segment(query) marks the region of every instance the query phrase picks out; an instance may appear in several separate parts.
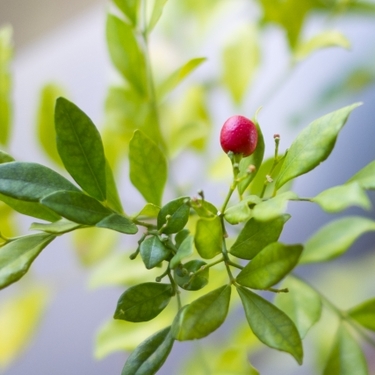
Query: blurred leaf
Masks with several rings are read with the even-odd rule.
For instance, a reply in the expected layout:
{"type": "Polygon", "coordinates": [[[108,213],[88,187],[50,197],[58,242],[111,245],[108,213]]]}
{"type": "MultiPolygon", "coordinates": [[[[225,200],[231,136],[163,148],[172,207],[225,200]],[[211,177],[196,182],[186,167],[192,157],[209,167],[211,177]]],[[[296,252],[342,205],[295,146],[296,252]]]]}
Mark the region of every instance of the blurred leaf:
{"type": "Polygon", "coordinates": [[[309,329],[320,319],[322,310],[322,303],[320,297],[313,288],[301,280],[291,276],[288,276],[283,283],[282,288],[287,288],[289,292],[287,293],[278,293],[275,298],[275,305],[287,314],[292,319],[296,326],[302,339],[305,337],[309,329]]]}
{"type": "Polygon", "coordinates": [[[47,304],[48,292],[45,287],[32,285],[27,289],[9,298],[3,302],[0,311],[0,324],[1,328],[0,337],[0,367],[3,369],[13,362],[30,341],[41,319],[47,304]]]}
{"type": "Polygon", "coordinates": [[[20,279],[28,270],[34,260],[40,253],[55,237],[52,235],[43,233],[41,234],[37,234],[20,237],[0,247],[0,289],[4,288],[20,279]]]}
{"type": "Polygon", "coordinates": [[[138,232],[138,229],[136,225],[128,218],[124,216],[114,213],[99,221],[96,225],[97,227],[106,228],[126,234],[134,234],[138,232]]]}
{"type": "Polygon", "coordinates": [[[108,14],[106,30],[107,42],[111,59],[114,65],[127,81],[140,96],[146,97],[148,91],[147,84],[147,76],[146,59],[137,39],[134,31],[131,26],[114,15],[108,14]]]}
{"type": "Polygon", "coordinates": [[[231,374],[240,375],[260,375],[260,373],[249,363],[247,351],[243,349],[239,350],[240,349],[235,347],[233,348],[228,348],[222,351],[216,361],[212,375],[227,375],[231,374]]]}
{"type": "Polygon", "coordinates": [[[124,14],[126,16],[133,26],[137,26],[138,13],[140,4],[140,0],[113,0],[114,2],[117,6],[124,14]]]}
{"type": "Polygon", "coordinates": [[[233,170],[230,161],[226,153],[221,152],[219,156],[216,159],[211,165],[209,171],[209,177],[213,180],[227,180],[231,178],[233,173],[233,170]]]}
{"type": "Polygon", "coordinates": [[[143,261],[147,269],[151,269],[155,267],[164,260],[166,260],[171,254],[170,250],[167,249],[163,242],[156,236],[151,236],[142,241],[140,248],[140,253],[143,261]]]}
{"type": "Polygon", "coordinates": [[[173,269],[179,264],[180,264],[182,260],[190,256],[193,252],[193,245],[194,237],[190,235],[188,235],[182,242],[179,246],[177,252],[173,257],[170,262],[170,268],[173,269]]]}
{"type": "Polygon", "coordinates": [[[370,190],[375,190],[375,159],[359,171],[346,182],[346,184],[350,184],[353,182],[357,182],[362,188],[370,190]]]}
{"type": "Polygon", "coordinates": [[[287,191],[267,200],[264,201],[259,204],[255,205],[253,212],[253,216],[256,220],[261,221],[268,221],[273,220],[284,214],[287,206],[288,200],[297,199],[297,195],[293,192],[287,191]]]}
{"type": "Polygon", "coordinates": [[[140,218],[145,217],[156,218],[158,215],[160,211],[160,207],[151,203],[147,203],[142,209],[140,212],[133,216],[135,218],[140,218]]]}
{"type": "Polygon", "coordinates": [[[221,220],[219,216],[215,216],[215,217],[211,219],[202,218],[197,221],[196,227],[196,231],[194,240],[195,246],[200,256],[205,259],[210,259],[221,253],[223,244],[223,232],[221,220]]]}
{"type": "Polygon", "coordinates": [[[50,82],[42,88],[40,96],[37,117],[37,132],[40,144],[50,159],[60,166],[63,166],[62,161],[58,153],[55,140],[56,138],[56,133],[54,123],[54,118],[56,99],[64,94],[64,90],[59,86],[50,82]]]}
{"type": "Polygon", "coordinates": [[[59,98],[56,102],[55,115],[55,125],[57,149],[66,169],[83,190],[93,197],[101,201],[106,200],[106,163],[103,146],[100,134],[90,118],[80,109],[74,104],[63,98],[59,98]]]}
{"type": "Polygon", "coordinates": [[[142,322],[151,320],[161,313],[168,304],[173,294],[173,287],[169,284],[147,282],[128,288],[120,297],[114,315],[114,319],[119,319],[134,322],[142,322]]]}
{"type": "Polygon", "coordinates": [[[303,357],[303,352],[302,343],[297,329],[288,316],[269,302],[256,294],[245,288],[240,286],[237,290],[241,298],[245,311],[246,317],[251,329],[258,338],[261,341],[268,346],[291,354],[301,366],[303,357]]]}
{"type": "Polygon", "coordinates": [[[240,104],[242,101],[249,85],[253,78],[260,62],[260,51],[258,42],[259,38],[257,30],[254,25],[247,25],[238,29],[235,34],[231,34],[230,42],[224,47],[223,56],[223,83],[231,95],[233,100],[236,104],[240,104]]]}
{"type": "Polygon", "coordinates": [[[167,160],[165,156],[156,144],[140,130],[136,130],[130,142],[129,149],[130,179],[132,183],[142,195],[148,203],[152,203],[159,206],[161,205],[164,188],[167,180],[168,169],[167,160]]]}
{"type": "Polygon", "coordinates": [[[288,274],[297,264],[303,248],[301,245],[285,245],[279,242],[275,242],[269,244],[263,249],[241,270],[236,279],[239,284],[255,289],[268,289],[277,283],[288,274]]]}
{"type": "Polygon", "coordinates": [[[147,27],[147,32],[150,33],[156,25],[160,18],[162,14],[164,6],[167,1],[168,0],[154,0],[154,4],[151,16],[149,23],[147,27]]]}
{"type": "Polygon", "coordinates": [[[172,348],[174,341],[171,332],[171,327],[167,327],[150,337],[139,345],[131,354],[127,360],[122,371],[122,375],[153,375],[159,370],[167,358],[172,348]]]}
{"type": "Polygon", "coordinates": [[[0,150],[0,164],[14,161],[16,160],[10,155],[4,151],[0,150]]]}
{"type": "Polygon", "coordinates": [[[124,212],[121,201],[116,184],[116,183],[112,170],[107,160],[106,161],[106,168],[105,166],[106,174],[106,188],[107,202],[108,206],[114,210],[119,213],[123,213],[124,212]]]}
{"type": "Polygon", "coordinates": [[[244,259],[252,259],[265,247],[273,242],[277,241],[282,231],[284,224],[291,216],[286,214],[276,218],[271,221],[264,222],[258,221],[253,218],[248,221],[243,228],[231,248],[230,253],[235,256],[244,259]]]}
{"type": "Polygon", "coordinates": [[[42,231],[46,233],[55,234],[62,234],[67,233],[80,227],[80,224],[74,223],[63,218],[59,220],[52,223],[44,224],[46,223],[32,223],[30,227],[30,230],[42,231]]]}
{"type": "Polygon", "coordinates": [[[209,268],[204,266],[208,263],[200,260],[192,260],[183,265],[179,266],[175,271],[174,277],[177,284],[182,288],[186,290],[197,290],[201,289],[208,284],[209,278],[209,268]]]}
{"type": "Polygon", "coordinates": [[[309,238],[305,245],[305,247],[300,259],[300,264],[326,261],[339,256],[346,252],[353,243],[363,234],[370,231],[375,231],[375,221],[370,220],[363,217],[349,216],[331,222],[321,228],[309,238]]]}
{"type": "Polygon", "coordinates": [[[59,174],[48,168],[37,163],[17,162],[6,163],[0,164],[0,193],[16,199],[33,202],[37,202],[48,195],[58,191],[63,190],[78,192],[78,189],[71,183],[59,174]]]}
{"type": "MultiPolygon", "coordinates": [[[[179,85],[180,81],[181,82],[197,68],[204,62],[206,61],[206,58],[195,58],[190,60],[185,64],[174,72],[163,82],[160,85],[157,89],[157,96],[160,102],[165,95],[166,95],[179,85]]],[[[163,0],[161,1],[167,1],[163,0]]]]}
{"type": "Polygon", "coordinates": [[[81,224],[93,226],[108,216],[112,213],[109,209],[103,206],[100,202],[93,198],[80,192],[64,191],[59,191],[49,195],[41,200],[42,204],[62,216],[71,221],[81,224]]]}
{"type": "Polygon", "coordinates": [[[318,50],[325,48],[332,47],[341,47],[347,49],[351,48],[350,42],[343,34],[338,31],[334,30],[326,30],[306,41],[299,43],[299,44],[294,52],[294,58],[298,61],[305,59],[318,50]]]}
{"type": "Polygon", "coordinates": [[[172,328],[172,333],[174,338],[180,341],[183,341],[202,338],[208,335],[220,327],[225,320],[228,312],[231,293],[231,285],[225,285],[195,300],[190,304],[184,307],[174,321],[172,328]]]}
{"type": "Polygon", "coordinates": [[[359,305],[352,308],[347,312],[349,316],[362,326],[370,330],[375,331],[375,298],[363,302],[359,305]]]}
{"type": "Polygon", "coordinates": [[[335,342],[329,357],[323,373],[325,375],[348,375],[352,374],[361,375],[368,375],[367,363],[364,355],[360,347],[343,324],[341,324],[337,333],[335,342]]]}
{"type": "Polygon", "coordinates": [[[360,102],[355,104],[348,106],[326,115],[312,122],[308,127],[301,131],[290,147],[287,154],[276,182],[276,188],[278,189],[287,182],[292,179],[308,172],[313,169],[326,159],[330,154],[335,144],[339,132],[345,124],[352,110],[359,106],[360,102]]]}
{"type": "Polygon", "coordinates": [[[312,201],[318,203],[321,208],[325,211],[331,213],[339,212],[351,206],[357,206],[367,210],[371,209],[371,202],[364,191],[357,182],[352,182],[352,183],[344,185],[337,186],[326,190],[322,192],[312,199],[312,201]]]}
{"type": "Polygon", "coordinates": [[[11,89],[12,83],[11,85],[10,65],[13,55],[13,46],[12,39],[13,31],[11,26],[7,25],[0,28],[0,144],[6,145],[9,140],[12,117],[11,89]]]}
{"type": "Polygon", "coordinates": [[[187,197],[181,197],[171,201],[162,207],[158,215],[157,220],[157,227],[160,231],[164,225],[162,232],[168,234],[176,233],[183,229],[188,221],[189,217],[190,209],[188,202],[191,200],[187,197]]]}
{"type": "Polygon", "coordinates": [[[246,200],[241,201],[235,205],[229,207],[225,210],[224,217],[227,222],[233,225],[235,225],[248,220],[251,217],[252,213],[246,200]]]}

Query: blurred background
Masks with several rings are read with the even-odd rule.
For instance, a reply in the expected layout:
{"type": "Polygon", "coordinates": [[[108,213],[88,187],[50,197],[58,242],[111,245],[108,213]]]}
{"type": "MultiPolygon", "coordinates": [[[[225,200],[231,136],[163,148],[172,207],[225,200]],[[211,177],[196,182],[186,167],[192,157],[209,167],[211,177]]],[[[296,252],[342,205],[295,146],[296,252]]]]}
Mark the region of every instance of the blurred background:
{"type": "MultiPolygon", "coordinates": [[[[287,40],[278,26],[271,24],[261,34],[255,29],[249,31],[259,39],[262,49],[261,56],[250,55],[257,69],[251,82],[251,89],[244,93],[240,104],[228,98],[228,93],[214,81],[223,69],[222,47],[240,38],[242,25],[254,23],[260,16],[260,9],[251,1],[240,0],[212,2],[203,0],[201,8],[192,1],[180,2],[169,0],[151,42],[152,56],[156,68],[163,74],[174,69],[191,57],[208,57],[207,61],[175,92],[177,108],[182,108],[178,101],[188,92],[187,85],[198,85],[203,81],[206,88],[214,87],[205,98],[211,126],[206,157],[212,159],[211,171],[200,168],[201,157],[191,150],[176,156],[173,165],[176,178],[191,196],[202,187],[208,200],[220,202],[230,178],[220,156],[218,137],[220,127],[227,117],[238,112],[252,118],[259,107],[264,106],[259,116],[269,154],[273,153],[273,134],[280,133],[282,149],[286,149],[296,134],[312,120],[330,111],[357,101],[363,101],[364,105],[354,111],[339,137],[337,146],[329,159],[310,174],[299,179],[293,189],[301,196],[314,196],[324,189],[342,183],[375,158],[375,13],[352,10],[335,18],[317,13],[311,14],[303,29],[303,36],[307,38],[328,27],[343,32],[351,46],[327,48],[313,54],[289,71],[290,53],[287,40]]],[[[5,375],[38,374],[64,375],[69,374],[120,374],[126,354],[118,349],[126,346],[126,342],[112,342],[98,349],[95,345],[98,330],[111,318],[122,288],[97,281],[100,277],[85,254],[90,250],[84,238],[71,239],[66,236],[56,240],[35,262],[28,277],[0,293],[0,373],[5,375]],[[12,317],[21,309],[30,319],[20,318],[19,332],[7,332],[7,310],[12,317]],[[23,294],[29,285],[36,286],[30,294],[23,294]]],[[[60,86],[71,100],[86,112],[100,129],[108,120],[107,87],[119,81],[108,56],[105,35],[106,14],[111,7],[107,0],[0,0],[0,27],[9,24],[13,27],[14,57],[11,67],[13,92],[13,127],[7,151],[18,160],[39,162],[54,167],[41,149],[36,136],[41,90],[49,82],[60,86]]],[[[375,295],[375,286],[372,275],[375,266],[374,235],[370,233],[361,237],[344,257],[332,263],[297,270],[344,308],[375,295]]],[[[311,204],[290,204],[289,208],[292,218],[286,227],[282,240],[289,243],[305,242],[307,238],[332,217],[311,204]]],[[[253,357],[253,363],[263,375],[280,374],[316,374],[316,355],[307,353],[306,364],[301,370],[289,356],[267,349],[253,357]]],[[[175,374],[185,357],[186,350],[195,348],[194,343],[178,344],[160,375],[175,374]]],[[[141,207],[139,194],[127,183],[125,175],[120,194],[126,198],[129,212],[134,212],[141,207]]],[[[119,246],[109,233],[96,245],[98,254],[109,244],[119,246]]],[[[32,220],[17,215],[18,231],[25,234],[32,220]]],[[[359,214],[375,219],[374,213],[352,208],[344,214],[359,214]]],[[[126,239],[119,245],[124,248],[135,245],[126,239]]],[[[320,336],[319,328],[311,335],[320,336]]],[[[375,202],[375,194],[369,194],[370,199],[375,202]]],[[[223,339],[219,332],[214,338],[223,339]]]]}

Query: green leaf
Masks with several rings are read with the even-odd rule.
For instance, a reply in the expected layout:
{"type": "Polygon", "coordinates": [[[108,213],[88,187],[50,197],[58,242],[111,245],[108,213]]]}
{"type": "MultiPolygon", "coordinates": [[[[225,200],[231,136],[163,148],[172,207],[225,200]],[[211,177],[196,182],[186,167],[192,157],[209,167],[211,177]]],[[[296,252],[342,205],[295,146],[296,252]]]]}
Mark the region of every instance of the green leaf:
{"type": "Polygon", "coordinates": [[[238,178],[242,180],[238,183],[238,190],[240,195],[242,195],[249,185],[253,180],[256,176],[262,163],[264,157],[265,147],[264,139],[263,134],[259,125],[257,121],[255,121],[255,125],[258,133],[258,137],[257,146],[253,154],[247,157],[241,159],[239,166],[239,171],[238,178]],[[255,171],[249,174],[247,173],[248,169],[252,164],[255,168],[255,171]]]}
{"type": "Polygon", "coordinates": [[[59,98],[56,102],[55,113],[55,124],[57,149],[66,169],[83,190],[93,197],[101,201],[106,200],[106,162],[101,137],[97,129],[89,117],[80,109],[74,104],[63,98],[59,98]]]}
{"type": "Polygon", "coordinates": [[[51,140],[56,140],[56,133],[54,123],[54,119],[56,99],[64,94],[64,90],[56,84],[51,83],[44,86],[41,91],[38,108],[37,117],[37,130],[38,138],[43,150],[54,162],[60,166],[62,166],[62,161],[57,150],[56,142],[51,140]]]}
{"type": "Polygon", "coordinates": [[[285,214],[276,218],[276,219],[266,222],[257,221],[253,218],[246,223],[230,250],[230,253],[235,256],[244,259],[252,259],[264,248],[271,243],[277,241],[282,231],[284,225],[287,220],[289,220],[290,216],[285,214]]]}
{"type": "Polygon", "coordinates": [[[320,297],[313,288],[301,280],[291,276],[288,276],[283,283],[282,287],[288,289],[289,293],[277,293],[275,300],[275,305],[287,314],[295,324],[300,334],[301,338],[305,337],[309,329],[320,319],[322,310],[322,303],[320,297]]]}
{"type": "Polygon", "coordinates": [[[143,261],[147,269],[151,269],[158,265],[162,261],[167,259],[171,254],[170,252],[157,236],[150,236],[143,241],[140,246],[140,253],[143,261]]]}
{"type": "Polygon", "coordinates": [[[19,200],[2,194],[0,194],[0,200],[12,208],[16,211],[22,214],[36,218],[52,222],[61,219],[61,216],[57,214],[48,208],[44,206],[38,202],[32,202],[19,200]]]}
{"type": "Polygon", "coordinates": [[[347,49],[351,48],[350,42],[343,34],[336,30],[327,30],[322,32],[308,40],[304,42],[299,44],[294,52],[294,58],[297,62],[305,59],[318,50],[325,48],[332,47],[339,47],[347,49]]]}
{"type": "Polygon", "coordinates": [[[148,321],[154,318],[161,313],[168,304],[173,294],[173,289],[171,285],[167,284],[147,282],[129,288],[122,294],[118,302],[114,315],[114,319],[120,319],[133,322],[139,322],[148,321]]]}
{"type": "Polygon", "coordinates": [[[184,240],[190,235],[190,231],[189,230],[185,228],[178,232],[175,236],[175,244],[177,248],[179,248],[184,240]]]}
{"type": "Polygon", "coordinates": [[[348,216],[331,222],[324,226],[308,239],[300,259],[300,264],[326,261],[339,256],[346,252],[351,245],[363,234],[370,231],[375,231],[375,221],[370,220],[362,217],[352,216],[348,216]]]}
{"type": "Polygon", "coordinates": [[[303,356],[303,352],[302,343],[297,329],[292,321],[287,315],[272,304],[256,294],[247,289],[239,286],[237,289],[244,307],[247,320],[251,329],[261,342],[272,348],[290,353],[296,360],[300,364],[302,364],[303,356]]]}
{"type": "Polygon", "coordinates": [[[119,196],[118,191],[113,173],[108,161],[106,161],[106,186],[107,200],[108,206],[114,210],[119,213],[123,213],[124,211],[122,205],[121,200],[119,196]]]}
{"type": "Polygon", "coordinates": [[[252,213],[251,209],[250,209],[247,200],[243,200],[238,203],[237,204],[227,208],[225,211],[224,216],[225,220],[232,225],[235,225],[248,220],[251,217],[252,213]]]}
{"type": "Polygon", "coordinates": [[[253,212],[253,216],[256,220],[261,221],[268,221],[273,220],[280,216],[285,212],[288,200],[298,199],[298,197],[295,193],[291,191],[287,191],[267,200],[266,200],[259,204],[255,205],[253,212]]]}
{"type": "Polygon", "coordinates": [[[106,34],[110,57],[114,65],[132,87],[141,97],[145,97],[147,93],[147,78],[146,59],[138,42],[134,30],[130,25],[113,15],[109,14],[107,18],[106,34]]]}
{"type": "Polygon", "coordinates": [[[352,308],[348,311],[348,315],[358,323],[366,328],[370,330],[375,331],[375,298],[363,302],[359,305],[352,308]]]}
{"type": "Polygon", "coordinates": [[[159,230],[163,227],[162,233],[169,234],[176,233],[183,229],[188,221],[190,209],[189,204],[190,198],[186,197],[181,197],[171,201],[161,208],[157,218],[157,226],[159,230]]]}
{"type": "Polygon", "coordinates": [[[337,186],[326,190],[322,192],[312,199],[312,201],[318,203],[321,208],[325,211],[330,213],[334,213],[339,212],[351,206],[357,206],[369,210],[371,207],[371,202],[364,191],[357,182],[353,182],[348,184],[337,186]]]}
{"type": "Polygon", "coordinates": [[[33,202],[37,202],[46,196],[60,190],[79,191],[76,187],[62,176],[50,169],[37,163],[13,162],[8,163],[0,164],[0,193],[16,199],[33,202]]]}
{"type": "Polygon", "coordinates": [[[142,209],[140,212],[133,216],[135,218],[142,218],[144,217],[149,218],[157,218],[158,215],[160,210],[160,207],[151,203],[147,203],[142,209]]]}
{"type": "Polygon", "coordinates": [[[4,151],[0,150],[0,164],[5,163],[12,162],[16,160],[10,155],[4,151]]]}
{"type": "Polygon", "coordinates": [[[375,190],[375,159],[359,171],[347,181],[347,185],[353,182],[357,182],[362,188],[370,190],[375,190]]]}
{"type": "Polygon", "coordinates": [[[41,231],[52,234],[64,234],[79,228],[82,225],[67,220],[63,218],[59,220],[52,223],[44,224],[46,223],[32,223],[30,227],[30,230],[34,230],[41,231]]]}
{"type": "Polygon", "coordinates": [[[34,260],[40,253],[55,237],[53,235],[42,233],[44,234],[27,235],[29,236],[20,237],[0,247],[0,289],[4,288],[20,279],[28,270],[34,260]]]}
{"type": "Polygon", "coordinates": [[[205,259],[210,259],[221,253],[222,249],[223,241],[223,232],[222,225],[220,217],[217,216],[212,219],[201,218],[197,221],[195,239],[194,237],[195,246],[200,256],[205,259]]]}
{"type": "Polygon", "coordinates": [[[153,29],[159,20],[162,14],[164,6],[167,1],[168,0],[155,0],[154,3],[154,5],[149,23],[147,28],[147,32],[150,33],[153,29]]]}
{"type": "Polygon", "coordinates": [[[112,212],[95,199],[80,192],[64,191],[58,191],[42,199],[41,203],[55,212],[69,220],[78,223],[88,225],[95,225],[106,217],[112,214],[112,212]]]}
{"type": "Polygon", "coordinates": [[[134,27],[137,23],[139,6],[140,4],[140,0],[113,0],[117,7],[121,10],[131,23],[134,27]]]}
{"type": "Polygon", "coordinates": [[[206,58],[195,58],[190,60],[185,64],[174,72],[163,82],[160,85],[157,89],[157,96],[159,100],[162,100],[165,95],[166,95],[179,85],[180,82],[182,81],[206,60],[206,58]]]}
{"type": "Polygon", "coordinates": [[[12,117],[11,88],[11,81],[10,66],[13,55],[13,44],[12,39],[13,31],[11,26],[7,25],[0,28],[0,144],[6,145],[9,140],[12,117]]]}
{"type": "Polygon", "coordinates": [[[369,374],[365,357],[359,345],[351,335],[344,325],[341,324],[338,330],[333,348],[332,349],[323,373],[325,375],[349,375],[353,374],[360,375],[367,375],[369,374]]]}
{"type": "Polygon", "coordinates": [[[356,102],[355,104],[342,108],[334,112],[328,114],[314,121],[298,135],[292,144],[287,154],[279,174],[276,184],[277,189],[292,179],[308,172],[316,167],[329,156],[335,144],[338,134],[346,122],[352,110],[362,104],[356,102]]]}
{"type": "Polygon", "coordinates": [[[165,156],[157,145],[141,131],[137,129],[134,133],[133,137],[130,142],[129,147],[130,179],[132,183],[138,190],[140,192],[147,202],[160,206],[161,204],[164,189],[167,179],[167,161],[165,156]]]}
{"type": "Polygon", "coordinates": [[[153,335],[139,345],[131,354],[127,360],[122,371],[122,375],[153,375],[159,370],[167,358],[172,348],[174,341],[171,332],[171,328],[167,327],[153,335]]]}
{"type": "Polygon", "coordinates": [[[218,209],[211,203],[207,201],[202,199],[192,198],[190,202],[191,206],[198,215],[199,216],[205,218],[212,218],[218,214],[218,209]]]}
{"type": "Polygon", "coordinates": [[[209,278],[209,268],[204,266],[208,265],[206,262],[199,260],[192,260],[183,265],[181,265],[176,269],[174,274],[176,283],[183,289],[192,291],[201,289],[208,284],[209,278]]]}
{"type": "Polygon", "coordinates": [[[136,225],[128,218],[124,216],[120,215],[116,213],[114,213],[108,216],[107,216],[96,224],[97,227],[112,229],[121,233],[130,234],[134,234],[138,232],[138,229],[136,225]]]}
{"type": "Polygon", "coordinates": [[[194,237],[190,235],[188,235],[183,241],[178,248],[177,252],[173,257],[170,262],[170,268],[173,269],[179,264],[180,264],[182,260],[190,256],[193,252],[193,245],[194,237]]]}
{"type": "Polygon", "coordinates": [[[259,36],[255,27],[250,25],[247,25],[237,30],[235,34],[231,35],[230,42],[225,47],[223,53],[223,82],[236,104],[240,104],[243,99],[248,87],[254,76],[260,62],[259,36]]]}
{"type": "Polygon", "coordinates": [[[241,270],[236,279],[239,284],[255,289],[267,289],[274,285],[287,275],[297,264],[303,248],[301,245],[285,245],[279,242],[275,242],[268,245],[262,250],[241,270]]]}
{"type": "Polygon", "coordinates": [[[173,335],[176,340],[183,341],[197,339],[205,337],[220,327],[225,320],[228,312],[231,293],[231,285],[225,285],[197,299],[190,304],[184,307],[174,321],[172,328],[173,335]]]}

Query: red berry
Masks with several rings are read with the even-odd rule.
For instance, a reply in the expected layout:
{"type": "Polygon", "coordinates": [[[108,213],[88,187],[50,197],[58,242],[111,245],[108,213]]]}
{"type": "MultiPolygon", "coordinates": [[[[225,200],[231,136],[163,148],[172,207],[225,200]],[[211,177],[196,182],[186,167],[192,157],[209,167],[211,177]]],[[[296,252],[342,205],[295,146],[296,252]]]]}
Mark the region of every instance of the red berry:
{"type": "Polygon", "coordinates": [[[227,153],[231,151],[235,154],[243,154],[244,157],[251,155],[255,150],[257,145],[258,135],[256,127],[254,123],[250,120],[242,116],[237,115],[229,118],[224,124],[221,130],[220,137],[220,142],[223,150],[227,153]]]}

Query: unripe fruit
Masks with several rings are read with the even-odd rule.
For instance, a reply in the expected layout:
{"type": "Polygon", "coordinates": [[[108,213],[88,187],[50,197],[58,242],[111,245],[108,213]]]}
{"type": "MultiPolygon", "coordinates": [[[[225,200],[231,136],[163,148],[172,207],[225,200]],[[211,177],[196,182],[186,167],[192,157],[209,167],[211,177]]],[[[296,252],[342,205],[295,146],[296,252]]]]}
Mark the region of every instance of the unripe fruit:
{"type": "Polygon", "coordinates": [[[235,154],[241,154],[245,157],[251,155],[255,151],[257,144],[258,138],[258,134],[257,129],[254,123],[250,120],[243,116],[237,115],[229,118],[224,124],[221,130],[220,137],[220,141],[222,149],[227,153],[231,151],[235,154]]]}

